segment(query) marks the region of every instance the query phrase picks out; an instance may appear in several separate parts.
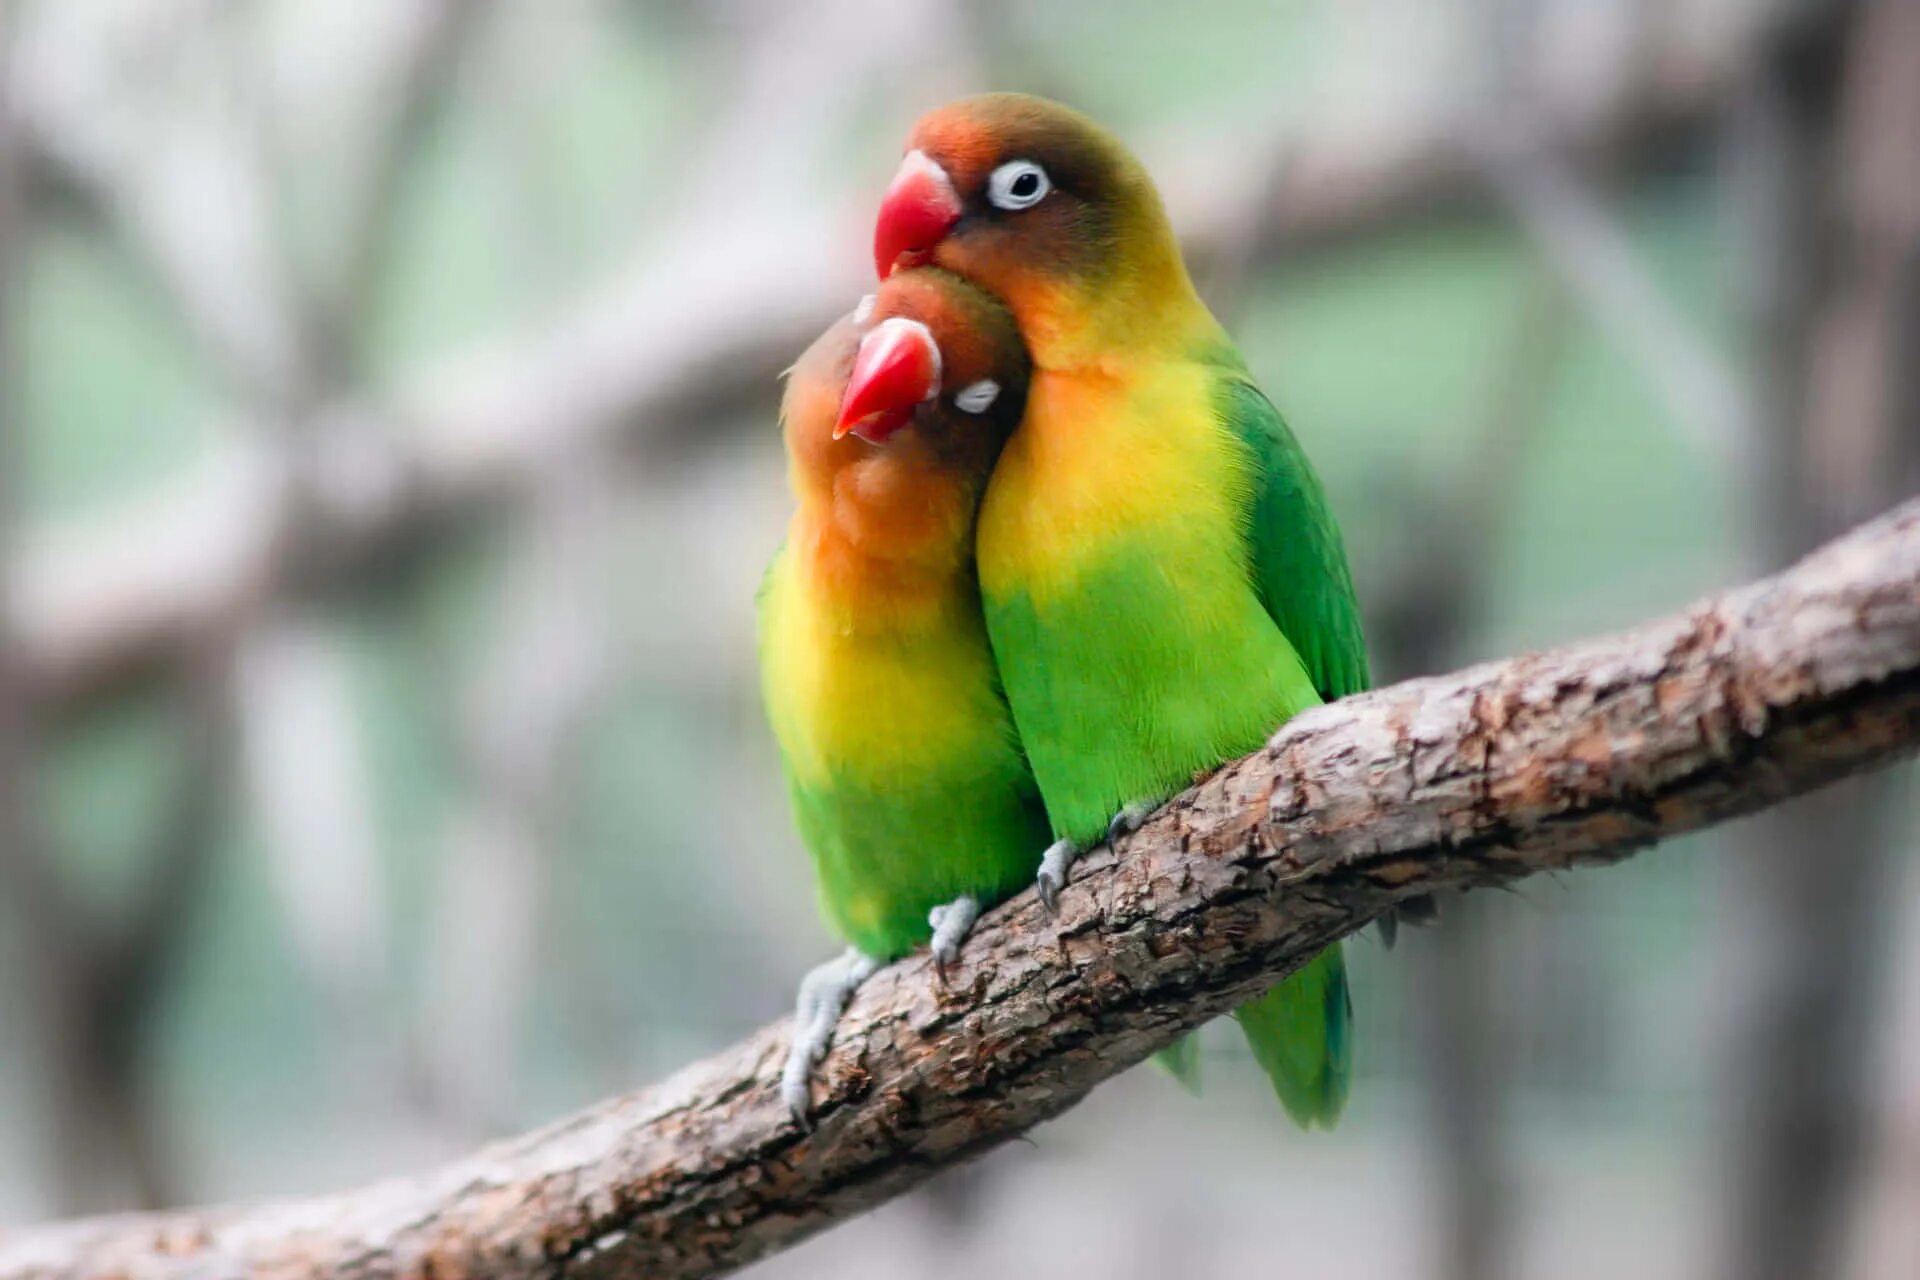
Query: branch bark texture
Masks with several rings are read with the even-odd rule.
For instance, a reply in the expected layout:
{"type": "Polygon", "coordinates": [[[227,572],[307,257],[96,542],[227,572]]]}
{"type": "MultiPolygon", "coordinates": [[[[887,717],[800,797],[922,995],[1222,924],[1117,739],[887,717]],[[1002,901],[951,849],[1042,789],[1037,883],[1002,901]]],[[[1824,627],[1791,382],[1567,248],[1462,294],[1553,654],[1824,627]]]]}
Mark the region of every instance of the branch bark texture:
{"type": "Polygon", "coordinates": [[[775,1089],[789,1029],[783,1021],[668,1080],[427,1174],[328,1197],[255,1207],[103,1219],[0,1233],[0,1280],[61,1277],[571,1277],[716,1275],[782,1248],[1066,1110],[1100,1082],[1258,992],[1406,895],[1508,882],[1535,873],[1598,863],[1909,755],[1920,740],[1920,500],[1913,501],[1776,576],[1627,633],[1380,690],[1296,718],[1265,749],[1227,766],[1176,799],[1133,836],[1084,860],[1054,920],[1026,893],[986,917],[944,990],[919,956],[884,969],[855,996],[816,1089],[815,1130],[805,1134],[786,1118],[775,1089]]]}

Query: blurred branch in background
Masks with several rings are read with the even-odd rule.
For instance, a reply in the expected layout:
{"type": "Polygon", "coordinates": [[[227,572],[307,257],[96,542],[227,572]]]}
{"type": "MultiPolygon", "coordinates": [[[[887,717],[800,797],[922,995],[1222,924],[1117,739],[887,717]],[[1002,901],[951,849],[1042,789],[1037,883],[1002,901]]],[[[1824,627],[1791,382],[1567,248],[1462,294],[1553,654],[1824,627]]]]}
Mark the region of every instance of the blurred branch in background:
{"type": "MultiPolygon", "coordinates": [[[[860,293],[868,277],[857,248],[813,215],[797,214],[742,231],[723,219],[690,217],[665,245],[644,248],[600,291],[532,335],[505,336],[434,365],[382,406],[354,398],[315,409],[314,535],[344,567],[376,561],[405,539],[523,486],[543,455],[587,437],[624,437],[660,449],[698,424],[739,420],[730,410],[765,398],[776,374],[834,312],[860,293]]],[[[36,681],[64,699],[103,689],[187,645],[209,611],[256,588],[268,553],[275,465],[253,447],[222,449],[176,486],[132,507],[41,533],[26,551],[18,627],[36,681]]],[[[1278,189],[1269,166],[1246,165],[1243,139],[1221,139],[1220,150],[1148,144],[1199,276],[1207,279],[1217,252],[1245,252],[1248,227],[1263,226],[1266,247],[1294,249],[1481,199],[1479,179],[1455,121],[1420,118],[1401,132],[1357,143],[1337,134],[1275,142],[1288,160],[1278,189]]],[[[1655,63],[1643,98],[1546,102],[1540,111],[1557,141],[1575,153],[1597,146],[1632,155],[1636,145],[1705,124],[1729,68],[1677,55],[1655,63]]],[[[808,73],[772,118],[797,124],[831,96],[808,73]]],[[[800,145],[761,137],[758,152],[783,156],[800,145]]],[[[789,50],[812,47],[795,32],[789,50]]],[[[873,47],[876,60],[900,44],[873,47]]],[[[882,23],[890,42],[906,38],[882,23]]]]}
{"type": "MultiPolygon", "coordinates": [[[[1920,223],[1920,84],[1920,8],[1900,0],[1863,0],[1859,5],[1809,8],[1774,34],[1735,106],[1735,144],[1747,183],[1738,207],[1749,221],[1745,270],[1753,324],[1762,467],[1752,521],[1763,561],[1782,564],[1851,522],[1920,487],[1920,223]]],[[[1886,988],[1889,864],[1897,791],[1884,779],[1864,779],[1784,808],[1748,828],[1751,856],[1727,864],[1725,963],[1731,1017],[1726,1070],[1731,1122],[1719,1269],[1731,1280],[1812,1280],[1837,1274],[1864,1167],[1874,1017],[1886,988]]]]}
{"type": "Polygon", "coordinates": [[[1581,176],[1551,149],[1512,136],[1512,129],[1494,126],[1483,135],[1477,152],[1490,181],[1545,259],[1564,280],[1598,328],[1628,356],[1666,403],[1672,420],[1721,471],[1747,474],[1750,413],[1732,370],[1673,305],[1628,238],[1581,176]]]}
{"type": "Polygon", "coordinates": [[[150,1057],[162,1003],[192,941],[229,809],[235,733],[227,652],[216,649],[187,683],[188,706],[175,713],[185,722],[179,735],[180,776],[171,782],[172,794],[145,847],[138,855],[137,891],[112,928],[94,928],[93,957],[79,957],[80,990],[69,994],[63,1013],[76,1024],[71,1060],[55,1064],[64,1100],[55,1111],[64,1202],[87,1206],[137,1204],[149,1207],[178,1202],[182,1184],[168,1110],[154,1094],[150,1057]]]}
{"type": "MultiPolygon", "coordinates": [[[[427,934],[427,974],[414,1036],[415,1076],[428,1108],[471,1136],[491,1136],[509,1124],[519,1100],[516,1084],[523,1008],[537,987],[541,935],[553,929],[546,906],[562,840],[563,786],[583,723],[603,692],[608,672],[605,555],[610,542],[612,494],[604,461],[584,450],[550,464],[523,518],[529,526],[498,606],[497,636],[468,695],[461,755],[469,779],[448,820],[427,934]]],[[[570,974],[554,985],[567,988],[580,979],[570,974]]],[[[612,1054],[627,1048],[614,1036],[612,1054]]]]}
{"type": "Polygon", "coordinates": [[[167,943],[191,922],[229,771],[236,697],[247,723],[247,775],[298,954],[324,992],[334,1022],[321,1039],[336,1054],[367,1043],[363,1022],[385,980],[385,912],[349,693],[333,636],[268,597],[283,581],[297,591],[325,568],[327,529],[305,515],[312,505],[300,459],[331,444],[315,438],[315,406],[326,398],[346,398],[356,361],[342,343],[363,326],[390,238],[395,188],[432,110],[461,31],[482,6],[440,4],[396,12],[400,87],[390,124],[369,149],[373,161],[343,247],[344,267],[322,277],[345,282],[336,298],[309,299],[281,220],[268,146],[255,136],[274,113],[248,72],[256,59],[248,13],[121,29],[146,47],[105,58],[124,73],[206,74],[219,91],[170,166],[147,155],[148,115],[139,109],[139,75],[115,75],[90,87],[59,54],[81,48],[52,39],[37,44],[38,137],[62,140],[52,154],[151,270],[153,280],[260,424],[258,446],[272,476],[257,505],[259,540],[238,590],[209,599],[174,660],[187,666],[206,727],[173,821],[164,823],[140,874],[153,888],[105,959],[75,956],[58,963],[79,990],[61,1000],[81,1062],[56,1068],[73,1098],[61,1145],[69,1182],[110,1203],[167,1201],[152,1119],[140,1111],[137,1057],[151,995],[166,971],[167,943]],[[204,211],[178,203],[191,175],[212,184],[225,227],[205,226],[204,211]],[[129,1171],[139,1185],[129,1198],[105,1169],[129,1171]]]}
{"type": "Polygon", "coordinates": [[[922,955],[885,968],[857,992],[842,1020],[810,1132],[798,1131],[775,1088],[787,1034],[784,1021],[667,1081],[425,1175],[318,1200],[192,1215],[116,1218],[18,1231],[0,1240],[0,1279],[133,1275],[375,1277],[447,1272],[502,1277],[645,1272],[662,1280],[718,1275],[861,1211],[1074,1105],[1095,1085],[1257,992],[1408,895],[1507,883],[1531,873],[1620,860],[1636,849],[1908,756],[1920,742],[1920,501],[1855,532],[1783,574],[1618,636],[1363,694],[1297,717],[1270,744],[1181,795],[1132,836],[1086,858],[1052,918],[1029,892],[988,915],[944,988],[922,955]]]}
{"type": "MultiPolygon", "coordinates": [[[[368,460],[384,443],[364,434],[327,435],[343,425],[323,408],[367,395],[364,336],[373,326],[398,239],[397,210],[406,179],[455,88],[464,53],[492,11],[486,0],[417,0],[389,8],[367,44],[379,73],[336,221],[331,261],[303,272],[291,214],[295,183],[273,163],[291,149],[262,126],[250,152],[258,179],[270,192],[280,276],[288,283],[281,300],[299,355],[285,383],[271,389],[261,446],[275,461],[281,483],[276,530],[259,574],[245,655],[250,781],[274,885],[308,979],[323,996],[322,1042],[337,1071],[358,1074],[381,1062],[394,945],[361,721],[344,636],[322,613],[315,598],[339,576],[327,510],[330,500],[365,501],[388,486],[368,460]]],[[[272,86],[262,78],[261,31],[233,55],[259,120],[273,122],[272,86]]],[[[363,424],[346,423],[348,433],[365,433],[363,424]]]]}
{"type": "MultiPolygon", "coordinates": [[[[1408,514],[1395,563],[1368,598],[1368,628],[1383,679],[1401,679],[1445,670],[1463,660],[1471,631],[1485,615],[1487,592],[1498,560],[1496,540],[1518,490],[1530,441],[1543,424],[1571,325],[1567,294],[1541,266],[1528,279],[1508,340],[1499,346],[1470,444],[1440,481],[1413,488],[1394,507],[1408,514]]],[[[1405,940],[1418,1033],[1430,1067],[1423,1076],[1432,1149],[1432,1185],[1441,1245],[1433,1274],[1448,1280],[1495,1280],[1509,1270],[1512,1237],[1505,1063],[1514,1032],[1501,1013],[1491,919],[1480,903],[1449,898],[1429,934],[1405,940]]]]}
{"type": "MultiPolygon", "coordinates": [[[[1528,0],[1493,0],[1489,42],[1500,50],[1492,59],[1494,84],[1480,118],[1464,135],[1475,165],[1497,199],[1599,331],[1634,365],[1664,402],[1672,422],[1719,471],[1742,476],[1750,466],[1751,409],[1735,370],[1694,322],[1684,315],[1595,187],[1552,136],[1553,113],[1540,111],[1540,86],[1527,75],[1542,28],[1542,9],[1528,0]]],[[[1628,85],[1659,83],[1660,5],[1636,4],[1628,21],[1637,29],[1618,56],[1621,80],[1628,85]]],[[[1601,146],[1588,152],[1589,167],[1617,171],[1630,156],[1625,149],[1601,146]]]]}
{"type": "MultiPolygon", "coordinates": [[[[49,1106],[42,1118],[51,1149],[53,1199],[69,1211],[133,1204],[151,1207],[175,1200],[175,1170],[145,1067],[153,1019],[194,924],[193,908],[210,871],[225,804],[233,731],[222,653],[231,634],[210,617],[215,652],[187,672],[179,775],[140,861],[140,872],[124,906],[110,913],[88,908],[61,867],[70,861],[39,810],[35,765],[40,707],[21,645],[11,626],[0,626],[0,889],[25,940],[30,1005],[40,1021],[49,1106]]],[[[17,4],[0,9],[0,283],[0,552],[8,602],[19,598],[13,551],[20,525],[19,488],[23,454],[14,429],[21,385],[10,323],[22,301],[13,252],[22,239],[26,205],[18,130],[17,4]]]]}
{"type": "Polygon", "coordinates": [[[392,7],[388,19],[395,29],[386,59],[393,67],[383,98],[386,110],[376,114],[369,141],[359,151],[362,160],[356,197],[348,201],[339,234],[338,260],[300,292],[298,318],[305,335],[310,375],[334,393],[364,383],[359,351],[386,280],[391,277],[398,243],[398,205],[426,137],[443,116],[465,54],[494,11],[494,0],[416,0],[392,7]]]}
{"type": "Polygon", "coordinates": [[[251,406],[269,405],[278,390],[298,381],[301,350],[284,294],[288,281],[277,251],[271,194],[246,138],[254,124],[227,34],[247,16],[241,5],[219,15],[193,0],[160,0],[137,13],[119,5],[22,5],[19,98],[24,147],[49,190],[70,198],[120,242],[238,402],[251,406]]]}
{"type": "Polygon", "coordinates": [[[370,792],[347,659],[339,637],[309,609],[277,608],[251,618],[237,670],[243,745],[244,781],[271,886],[288,929],[288,945],[305,979],[319,994],[324,1026],[319,1038],[329,1059],[341,1064],[364,1060],[380,1028],[371,1020],[380,1008],[392,950],[370,792]]]}
{"type": "MultiPolygon", "coordinates": [[[[1920,984],[1893,983],[1884,1021],[1876,1033],[1880,1043],[1867,1072],[1875,1083],[1876,1113],[1870,1118],[1868,1184],[1852,1226],[1856,1229],[1841,1275],[1859,1280],[1908,1275],[1920,1268],[1920,1217],[1913,1209],[1920,1201],[1920,984]]],[[[1910,859],[1899,871],[1901,909],[1889,930],[1892,952],[1888,969],[1894,975],[1920,972],[1920,894],[1913,891],[1920,878],[1920,865],[1910,859]]]]}
{"type": "MultiPolygon", "coordinates": [[[[1507,337],[1496,343],[1461,451],[1435,483],[1416,471],[1392,478],[1403,517],[1388,565],[1367,592],[1368,630],[1381,678],[1392,680],[1443,671],[1466,660],[1474,632],[1485,624],[1502,542],[1523,489],[1530,443],[1543,431],[1572,330],[1570,291],[1593,313],[1595,292],[1613,289],[1606,273],[1641,271],[1630,247],[1597,213],[1568,201],[1521,201],[1519,189],[1572,181],[1557,171],[1564,163],[1551,141],[1521,142],[1517,131],[1538,129],[1538,86],[1528,77],[1543,30],[1540,7],[1517,0],[1496,0],[1480,6],[1475,27],[1485,43],[1477,124],[1464,132],[1465,144],[1496,204],[1517,213],[1535,247],[1507,337]],[[1575,270],[1562,246],[1608,239],[1611,253],[1596,271],[1575,270]]],[[[1516,1185],[1510,1093],[1518,1081],[1510,1066],[1519,1032],[1502,972],[1498,912],[1465,894],[1442,902],[1436,922],[1403,943],[1415,1042],[1425,1053],[1419,1083],[1425,1108],[1428,1198],[1438,1245],[1427,1273],[1441,1280],[1495,1280],[1513,1273],[1522,1221],[1512,1208],[1516,1185]]],[[[1618,63],[1623,83],[1638,83],[1650,44],[1629,40],[1618,63]]]]}

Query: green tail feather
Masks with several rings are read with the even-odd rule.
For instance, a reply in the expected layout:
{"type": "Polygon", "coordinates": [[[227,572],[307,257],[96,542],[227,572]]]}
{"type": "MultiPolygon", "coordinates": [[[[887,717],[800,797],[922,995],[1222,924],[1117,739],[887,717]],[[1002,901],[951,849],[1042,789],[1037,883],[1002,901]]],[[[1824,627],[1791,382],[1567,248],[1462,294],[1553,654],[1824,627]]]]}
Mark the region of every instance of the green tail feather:
{"type": "Polygon", "coordinates": [[[1201,1084],[1198,1032],[1192,1032],[1152,1056],[1155,1064],[1168,1073],[1190,1093],[1197,1096],[1200,1092],[1201,1084]]]}
{"type": "Polygon", "coordinates": [[[1343,955],[1336,943],[1265,995],[1239,1008],[1235,1014],[1257,1059],[1290,1117],[1303,1129],[1334,1127],[1345,1107],[1352,1077],[1351,1006],[1343,955]]]}

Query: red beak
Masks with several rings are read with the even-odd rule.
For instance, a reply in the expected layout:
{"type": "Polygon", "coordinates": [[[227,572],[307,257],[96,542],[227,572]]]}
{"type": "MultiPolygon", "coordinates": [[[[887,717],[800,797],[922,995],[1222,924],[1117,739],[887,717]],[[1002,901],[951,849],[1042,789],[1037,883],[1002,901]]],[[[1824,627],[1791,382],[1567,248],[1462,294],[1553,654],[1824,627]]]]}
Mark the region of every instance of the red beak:
{"type": "Polygon", "coordinates": [[[923,263],[927,252],[940,242],[959,217],[962,207],[951,181],[942,167],[917,149],[907,153],[885,195],[876,224],[874,246],[876,268],[880,279],[885,280],[897,267],[923,263]]]}
{"type": "Polygon", "coordinates": [[[850,432],[877,445],[910,421],[917,406],[938,394],[941,368],[940,352],[927,327],[919,322],[896,316],[884,320],[864,337],[857,352],[833,434],[836,439],[850,432]]]}

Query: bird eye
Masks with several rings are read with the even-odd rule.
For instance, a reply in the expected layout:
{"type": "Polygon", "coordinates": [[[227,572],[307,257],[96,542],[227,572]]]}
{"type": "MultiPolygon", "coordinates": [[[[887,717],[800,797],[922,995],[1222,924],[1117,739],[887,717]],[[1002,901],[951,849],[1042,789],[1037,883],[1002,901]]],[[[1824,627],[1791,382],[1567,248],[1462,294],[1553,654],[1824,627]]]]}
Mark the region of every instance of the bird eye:
{"type": "Polygon", "coordinates": [[[1001,389],[993,379],[982,379],[967,386],[955,394],[954,401],[956,407],[967,413],[977,415],[985,412],[995,401],[1001,389]]]}
{"type": "Polygon", "coordinates": [[[993,205],[1006,211],[1018,211],[1033,207],[1051,191],[1051,183],[1044,169],[1039,165],[1029,160],[1013,160],[1002,164],[991,173],[988,183],[988,198],[993,205]]]}

